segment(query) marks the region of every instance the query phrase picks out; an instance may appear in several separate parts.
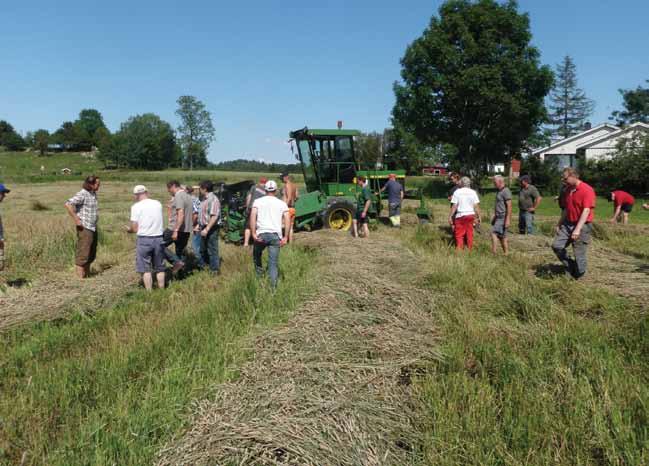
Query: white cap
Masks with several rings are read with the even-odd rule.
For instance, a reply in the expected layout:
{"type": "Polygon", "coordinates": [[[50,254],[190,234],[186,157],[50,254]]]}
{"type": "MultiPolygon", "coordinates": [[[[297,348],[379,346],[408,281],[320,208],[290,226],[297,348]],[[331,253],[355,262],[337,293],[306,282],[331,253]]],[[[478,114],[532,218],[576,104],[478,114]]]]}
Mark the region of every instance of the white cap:
{"type": "Polygon", "coordinates": [[[133,190],[133,194],[138,195],[136,194],[141,194],[147,192],[147,190],[145,186],[143,185],[136,185],[133,190]]]}
{"type": "Polygon", "coordinates": [[[277,190],[277,185],[275,181],[271,180],[270,180],[266,182],[264,187],[265,191],[269,192],[273,192],[277,190]]]}

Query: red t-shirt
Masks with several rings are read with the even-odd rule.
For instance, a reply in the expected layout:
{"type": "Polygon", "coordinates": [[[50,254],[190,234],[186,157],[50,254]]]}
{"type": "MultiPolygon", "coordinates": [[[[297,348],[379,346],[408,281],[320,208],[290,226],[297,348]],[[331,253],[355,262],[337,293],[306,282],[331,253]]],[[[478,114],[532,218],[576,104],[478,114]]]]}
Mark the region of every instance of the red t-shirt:
{"type": "Polygon", "coordinates": [[[614,201],[614,205],[616,209],[620,205],[628,204],[629,205],[633,205],[635,201],[634,197],[628,193],[620,190],[616,190],[618,191],[613,191],[614,197],[615,195],[614,201]]]}
{"type": "Polygon", "coordinates": [[[596,195],[592,187],[586,183],[582,181],[575,187],[568,191],[565,199],[566,203],[566,221],[573,223],[577,223],[584,209],[589,208],[591,209],[586,222],[592,222],[594,218],[594,210],[596,203],[596,195]]]}

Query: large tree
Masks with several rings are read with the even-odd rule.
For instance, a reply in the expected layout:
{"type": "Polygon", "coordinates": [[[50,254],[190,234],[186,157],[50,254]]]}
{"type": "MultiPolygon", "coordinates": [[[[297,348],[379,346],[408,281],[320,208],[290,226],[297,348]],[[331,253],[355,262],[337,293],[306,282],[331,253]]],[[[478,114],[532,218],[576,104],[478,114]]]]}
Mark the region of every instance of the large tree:
{"type": "Polygon", "coordinates": [[[550,96],[550,123],[553,128],[553,133],[562,138],[567,138],[583,130],[594,109],[594,103],[578,85],[576,66],[570,56],[566,56],[561,63],[556,66],[555,83],[550,96]]]}
{"type": "Polygon", "coordinates": [[[4,120],[0,120],[0,146],[3,146],[6,150],[11,151],[21,151],[25,149],[26,143],[22,136],[16,132],[14,128],[11,124],[4,120]]]}
{"type": "Polygon", "coordinates": [[[523,142],[546,116],[544,100],[553,82],[552,70],[539,64],[539,51],[530,45],[531,35],[528,15],[519,13],[516,1],[511,1],[501,4],[493,0],[448,0],[439,8],[439,16],[433,16],[427,30],[408,47],[402,61],[402,83],[395,83],[396,104],[392,114],[395,126],[414,134],[418,141],[428,147],[435,147],[441,144],[453,145],[457,150],[455,162],[466,172],[485,173],[488,165],[505,161],[518,152],[523,142]]]}
{"type": "Polygon", "coordinates": [[[113,135],[100,149],[100,158],[106,162],[119,167],[154,170],[166,168],[174,164],[176,156],[176,143],[174,131],[170,124],[160,119],[157,115],[149,113],[132,117],[121,125],[120,130],[113,135]]]}
{"type": "Polygon", "coordinates": [[[383,138],[381,134],[374,132],[369,133],[363,133],[358,137],[354,141],[356,157],[358,163],[365,167],[375,168],[377,163],[381,161],[382,155],[382,150],[383,138]]]}
{"type": "Polygon", "coordinates": [[[33,139],[34,147],[39,150],[40,156],[44,155],[47,150],[48,145],[50,141],[50,135],[48,131],[44,129],[39,129],[33,133],[33,139]]]}
{"type": "Polygon", "coordinates": [[[182,96],[177,99],[178,108],[176,112],[182,122],[178,127],[178,131],[180,138],[180,143],[183,150],[184,165],[191,169],[195,166],[203,166],[207,165],[207,159],[206,155],[210,145],[214,138],[215,131],[210,113],[201,101],[192,96],[182,96]]]}
{"type": "MultiPolygon", "coordinates": [[[[613,112],[611,119],[616,121],[617,125],[625,126],[632,123],[639,122],[649,123],[649,87],[645,88],[639,86],[635,89],[619,90],[623,98],[623,104],[624,110],[613,112]]],[[[649,79],[646,83],[649,84],[649,79]]]]}

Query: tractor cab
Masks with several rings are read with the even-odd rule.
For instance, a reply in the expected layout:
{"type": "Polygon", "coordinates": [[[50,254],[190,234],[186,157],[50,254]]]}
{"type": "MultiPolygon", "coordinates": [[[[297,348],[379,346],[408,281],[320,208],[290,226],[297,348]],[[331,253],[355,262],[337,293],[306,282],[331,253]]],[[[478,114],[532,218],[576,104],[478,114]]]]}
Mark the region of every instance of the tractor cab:
{"type": "Polygon", "coordinates": [[[296,157],[301,163],[306,186],[308,192],[319,191],[328,196],[353,196],[356,190],[354,184],[357,174],[358,167],[354,153],[354,136],[360,136],[360,132],[355,130],[324,130],[304,128],[290,133],[290,137],[294,141],[297,152],[296,157]]]}

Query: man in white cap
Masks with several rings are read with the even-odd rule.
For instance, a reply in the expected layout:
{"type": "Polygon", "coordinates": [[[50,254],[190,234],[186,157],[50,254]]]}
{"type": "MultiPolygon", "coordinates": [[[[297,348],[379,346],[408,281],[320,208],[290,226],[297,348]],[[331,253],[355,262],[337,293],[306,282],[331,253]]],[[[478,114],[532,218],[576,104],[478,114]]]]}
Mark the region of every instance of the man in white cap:
{"type": "Polygon", "coordinates": [[[149,198],[146,187],[142,185],[136,185],[133,190],[136,202],[131,208],[130,224],[127,228],[127,232],[137,234],[136,249],[136,271],[142,275],[144,285],[147,290],[153,290],[153,273],[155,273],[158,286],[161,289],[165,287],[165,275],[163,233],[163,211],[160,202],[149,198]]]}
{"type": "Polygon", "coordinates": [[[250,222],[251,233],[254,241],[253,258],[258,277],[263,275],[262,256],[264,249],[268,248],[269,252],[268,265],[268,271],[272,288],[276,288],[278,279],[279,257],[280,247],[287,243],[286,237],[290,231],[291,221],[287,204],[276,197],[277,191],[276,181],[270,180],[265,183],[264,188],[266,195],[254,201],[251,211],[250,222]]]}
{"type": "MultiPolygon", "coordinates": [[[[4,250],[5,246],[4,233],[2,222],[2,218],[0,216],[0,271],[4,270],[4,250]]],[[[4,184],[0,183],[0,202],[2,202],[7,194],[11,192],[4,184]]]]}

